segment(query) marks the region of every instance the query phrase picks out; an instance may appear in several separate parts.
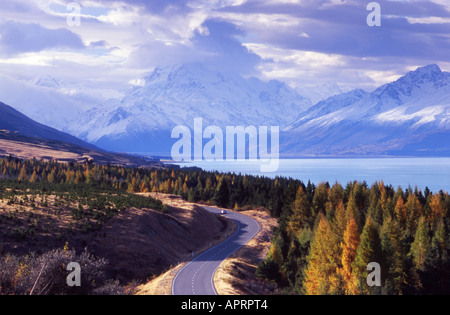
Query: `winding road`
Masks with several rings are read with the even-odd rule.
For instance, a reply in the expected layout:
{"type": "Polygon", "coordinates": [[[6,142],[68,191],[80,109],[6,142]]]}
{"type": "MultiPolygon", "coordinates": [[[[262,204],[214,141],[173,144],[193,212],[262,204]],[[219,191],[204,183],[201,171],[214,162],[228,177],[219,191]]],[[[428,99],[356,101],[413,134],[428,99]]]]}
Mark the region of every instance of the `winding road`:
{"type": "MultiPolygon", "coordinates": [[[[259,225],[256,221],[249,217],[236,212],[228,211],[228,213],[223,215],[235,221],[238,227],[234,234],[221,243],[210,249],[197,257],[187,264],[178,272],[173,281],[172,286],[172,295],[217,295],[214,283],[214,275],[217,269],[223,261],[240,248],[251,240],[259,231],[259,225]]],[[[214,213],[220,213],[221,210],[211,207],[203,207],[207,210],[214,213]]]]}

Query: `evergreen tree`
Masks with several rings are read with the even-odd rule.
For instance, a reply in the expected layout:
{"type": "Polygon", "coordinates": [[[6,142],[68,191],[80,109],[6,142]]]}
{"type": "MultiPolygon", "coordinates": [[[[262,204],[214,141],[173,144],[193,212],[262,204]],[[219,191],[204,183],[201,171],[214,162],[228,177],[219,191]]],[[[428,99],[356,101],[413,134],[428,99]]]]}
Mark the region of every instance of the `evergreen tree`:
{"type": "Polygon", "coordinates": [[[420,288],[419,293],[423,294],[438,295],[450,295],[450,262],[447,249],[442,249],[441,245],[437,238],[433,238],[431,247],[422,267],[418,272],[420,283],[420,288]]]}
{"type": "Polygon", "coordinates": [[[227,182],[224,176],[222,176],[219,182],[214,199],[215,203],[220,207],[224,208],[228,207],[230,198],[230,193],[229,191],[227,182]]]}
{"type": "Polygon", "coordinates": [[[353,270],[355,278],[358,283],[358,287],[361,289],[363,294],[371,293],[371,290],[365,285],[367,276],[368,275],[367,268],[368,264],[372,262],[379,263],[381,266],[383,262],[382,260],[381,241],[379,237],[378,231],[373,220],[369,217],[364,227],[359,246],[358,247],[355,260],[352,265],[353,270]]]}
{"type": "Polygon", "coordinates": [[[404,229],[406,228],[406,224],[407,210],[402,197],[398,197],[396,203],[394,211],[396,220],[400,223],[400,226],[404,229]]]}
{"type": "Polygon", "coordinates": [[[418,223],[420,218],[422,214],[422,207],[419,200],[416,196],[415,194],[410,194],[405,205],[406,211],[407,211],[406,220],[406,227],[408,231],[412,234],[415,234],[418,223]]]}
{"type": "Polygon", "coordinates": [[[424,217],[421,217],[418,224],[417,231],[416,230],[414,241],[411,246],[411,253],[416,269],[421,269],[427,258],[429,251],[431,243],[430,236],[430,232],[429,225],[426,221],[424,217]]]}
{"type": "Polygon", "coordinates": [[[309,202],[306,194],[302,186],[300,186],[297,191],[296,195],[295,200],[292,207],[292,215],[290,219],[290,227],[294,234],[302,229],[303,227],[310,228],[312,223],[311,220],[312,216],[311,215],[311,206],[309,202]]]}
{"type": "Polygon", "coordinates": [[[381,229],[380,236],[382,248],[382,253],[384,260],[382,267],[383,270],[387,270],[382,275],[383,280],[387,282],[386,286],[390,286],[389,291],[398,294],[402,294],[404,284],[407,283],[407,275],[405,261],[407,254],[407,250],[402,239],[403,235],[402,230],[398,222],[389,218],[385,220],[381,229]]]}

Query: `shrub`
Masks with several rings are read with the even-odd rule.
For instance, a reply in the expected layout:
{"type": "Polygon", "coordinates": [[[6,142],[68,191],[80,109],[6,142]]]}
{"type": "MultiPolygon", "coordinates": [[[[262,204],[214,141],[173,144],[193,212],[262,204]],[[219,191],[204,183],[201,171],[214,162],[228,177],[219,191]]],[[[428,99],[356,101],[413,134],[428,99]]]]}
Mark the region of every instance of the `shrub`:
{"type": "Polygon", "coordinates": [[[32,254],[22,257],[17,257],[10,254],[0,258],[0,295],[92,295],[96,294],[109,295],[118,295],[124,292],[118,282],[107,279],[104,272],[104,268],[108,263],[105,259],[93,257],[87,250],[78,255],[74,250],[69,250],[67,246],[63,249],[58,249],[50,251],[41,255],[32,254]],[[81,287],[70,287],[67,283],[67,277],[72,272],[66,270],[67,266],[72,262],[77,262],[81,267],[81,287]]]}

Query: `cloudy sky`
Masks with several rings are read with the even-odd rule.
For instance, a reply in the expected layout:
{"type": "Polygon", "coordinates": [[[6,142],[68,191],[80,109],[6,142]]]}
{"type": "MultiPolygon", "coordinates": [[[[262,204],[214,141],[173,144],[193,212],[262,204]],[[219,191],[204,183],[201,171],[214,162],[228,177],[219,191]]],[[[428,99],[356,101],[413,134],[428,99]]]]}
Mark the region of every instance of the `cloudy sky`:
{"type": "Polygon", "coordinates": [[[370,13],[367,9],[368,0],[120,0],[89,0],[76,2],[63,0],[0,0],[0,73],[26,80],[39,74],[48,74],[60,79],[75,82],[90,82],[99,86],[122,87],[138,79],[158,66],[191,62],[203,62],[212,68],[224,71],[236,71],[245,76],[253,75],[265,79],[279,79],[295,87],[304,87],[335,82],[346,88],[372,88],[394,80],[408,71],[432,63],[438,64],[443,70],[450,71],[450,0],[380,0],[381,14],[381,27],[368,27],[366,20],[370,13]],[[70,14],[78,2],[81,8],[80,25],[69,25],[67,20],[74,21],[70,14]]]}

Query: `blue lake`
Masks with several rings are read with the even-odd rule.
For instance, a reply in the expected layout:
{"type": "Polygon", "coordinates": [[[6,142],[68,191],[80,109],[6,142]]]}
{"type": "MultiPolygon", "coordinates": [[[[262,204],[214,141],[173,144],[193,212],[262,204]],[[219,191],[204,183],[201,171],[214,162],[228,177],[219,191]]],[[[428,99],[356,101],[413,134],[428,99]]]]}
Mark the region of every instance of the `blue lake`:
{"type": "Polygon", "coordinates": [[[301,180],[306,183],[310,180],[314,184],[327,181],[331,184],[338,182],[345,186],[350,181],[366,181],[369,186],[375,182],[383,180],[386,185],[391,185],[395,187],[401,186],[403,189],[416,186],[423,191],[427,187],[434,192],[442,190],[450,193],[450,158],[365,158],[363,159],[280,159],[278,171],[269,173],[260,171],[261,162],[245,160],[235,161],[195,161],[187,163],[176,163],[182,167],[187,166],[194,166],[199,167],[206,171],[214,171],[246,174],[273,178],[279,176],[292,178],[301,180]]]}

